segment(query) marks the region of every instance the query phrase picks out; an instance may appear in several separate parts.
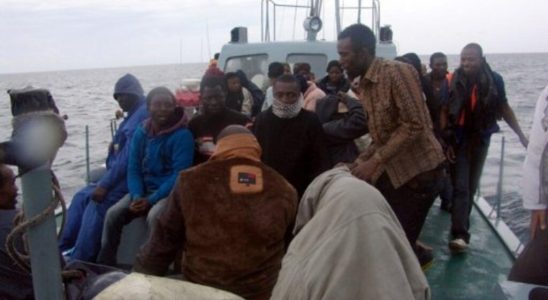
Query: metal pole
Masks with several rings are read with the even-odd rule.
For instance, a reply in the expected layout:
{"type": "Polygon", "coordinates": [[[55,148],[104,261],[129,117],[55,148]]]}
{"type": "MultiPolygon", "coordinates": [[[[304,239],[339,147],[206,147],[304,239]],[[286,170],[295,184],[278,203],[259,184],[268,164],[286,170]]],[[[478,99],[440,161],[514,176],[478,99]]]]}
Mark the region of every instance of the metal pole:
{"type": "Polygon", "coordinates": [[[497,204],[496,202],[497,210],[497,219],[498,221],[501,217],[500,213],[501,209],[502,195],[503,176],[504,170],[504,166],[505,144],[505,138],[506,137],[502,136],[501,143],[501,153],[500,160],[499,175],[497,187],[497,204]]]}
{"type": "MultiPolygon", "coordinates": [[[[57,300],[64,299],[61,273],[60,256],[57,245],[56,232],[56,224],[54,214],[50,214],[45,221],[29,228],[27,234],[31,262],[34,294],[36,300],[57,300]]],[[[22,176],[21,180],[22,184],[23,206],[26,215],[29,219],[39,214],[49,206],[52,200],[51,172],[48,168],[42,167],[31,171],[22,176]]]]}
{"type": "Polygon", "coordinates": [[[359,6],[358,13],[358,18],[357,23],[361,23],[361,5],[362,1],[360,0],[358,2],[358,8],[359,6]]]}
{"type": "MultiPolygon", "coordinates": [[[[89,127],[87,124],[85,127],[85,143],[86,163],[86,181],[88,185],[90,182],[90,164],[89,145],[89,127]]],[[[111,123],[111,129],[112,127],[112,121],[111,123]]]]}
{"type": "Polygon", "coordinates": [[[340,9],[340,5],[339,0],[335,0],[335,9],[336,27],[336,34],[337,36],[340,34],[341,30],[341,26],[340,9]]]}

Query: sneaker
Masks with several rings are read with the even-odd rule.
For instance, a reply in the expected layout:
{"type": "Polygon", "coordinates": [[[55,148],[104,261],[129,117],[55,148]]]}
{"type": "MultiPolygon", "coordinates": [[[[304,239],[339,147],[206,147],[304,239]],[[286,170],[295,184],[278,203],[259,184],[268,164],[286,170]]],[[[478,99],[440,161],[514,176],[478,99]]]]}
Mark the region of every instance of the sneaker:
{"type": "Polygon", "coordinates": [[[460,238],[455,238],[449,242],[449,248],[453,251],[459,253],[464,252],[467,250],[468,246],[468,244],[464,239],[460,238]]]}
{"type": "Polygon", "coordinates": [[[422,270],[425,271],[430,268],[433,264],[434,259],[433,252],[431,248],[430,249],[417,245],[415,251],[416,255],[422,270]]]}

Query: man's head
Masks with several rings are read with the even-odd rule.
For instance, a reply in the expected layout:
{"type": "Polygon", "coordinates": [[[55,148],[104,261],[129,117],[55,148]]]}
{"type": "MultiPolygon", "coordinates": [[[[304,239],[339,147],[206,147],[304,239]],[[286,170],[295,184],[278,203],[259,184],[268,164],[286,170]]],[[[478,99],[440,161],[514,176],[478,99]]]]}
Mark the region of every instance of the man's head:
{"type": "Polygon", "coordinates": [[[122,110],[127,112],[131,111],[141,103],[141,101],[144,97],[144,92],[140,83],[136,77],[131,74],[127,74],[122,77],[116,82],[113,97],[118,103],[122,110]]]}
{"type": "Polygon", "coordinates": [[[292,104],[296,103],[299,99],[301,95],[301,89],[299,84],[297,80],[294,76],[290,75],[283,75],[278,78],[274,84],[273,89],[273,94],[275,99],[285,104],[292,104]]]}
{"type": "Polygon", "coordinates": [[[476,76],[479,72],[484,62],[483,51],[480,45],[476,43],[471,43],[466,45],[461,52],[460,65],[465,75],[470,76],[476,76]]]}
{"type": "Polygon", "coordinates": [[[202,79],[200,92],[202,104],[203,113],[207,115],[213,115],[221,113],[225,107],[225,100],[227,91],[226,88],[225,81],[223,76],[204,76],[202,79]]]}
{"type": "Polygon", "coordinates": [[[436,79],[442,79],[446,76],[448,68],[447,58],[445,54],[441,52],[434,52],[430,57],[430,65],[429,65],[432,71],[432,76],[436,79]]]}
{"type": "Polygon", "coordinates": [[[274,80],[284,74],[284,66],[282,63],[278,62],[273,62],[269,64],[268,71],[268,75],[269,79],[274,80]]]}
{"type": "Polygon", "coordinates": [[[312,80],[311,67],[309,63],[301,62],[303,63],[296,63],[294,66],[294,75],[297,76],[299,75],[304,77],[308,80],[312,80]]]}
{"type": "Polygon", "coordinates": [[[241,92],[242,88],[242,86],[240,78],[237,74],[233,72],[225,73],[226,85],[229,93],[236,93],[241,92]]]}
{"type": "Polygon", "coordinates": [[[356,77],[363,75],[367,70],[375,57],[376,37],[370,28],[362,24],[355,24],[346,28],[339,34],[337,48],[340,58],[340,62],[343,68],[347,73],[348,77],[352,80],[356,77]]]}
{"type": "Polygon", "coordinates": [[[403,55],[404,58],[407,59],[417,72],[419,76],[422,76],[422,65],[421,61],[419,57],[416,53],[411,52],[403,55]]]}
{"type": "Polygon", "coordinates": [[[15,183],[16,178],[14,172],[6,165],[0,163],[0,209],[8,210],[11,209],[15,209],[17,195],[18,193],[18,189],[15,183]]]}
{"type": "Polygon", "coordinates": [[[163,128],[169,125],[173,120],[175,116],[176,104],[176,99],[172,92],[168,88],[164,87],[157,87],[150,91],[146,98],[147,103],[147,107],[149,112],[152,123],[159,128],[163,128]]]}
{"type": "Polygon", "coordinates": [[[245,127],[240,125],[230,125],[226,127],[217,135],[216,140],[218,141],[222,139],[231,135],[238,134],[246,134],[253,135],[251,131],[245,127]]]}
{"type": "Polygon", "coordinates": [[[342,67],[339,62],[340,61],[334,60],[329,62],[326,70],[328,74],[329,81],[334,84],[336,84],[340,82],[343,77],[343,71],[342,67]]]}

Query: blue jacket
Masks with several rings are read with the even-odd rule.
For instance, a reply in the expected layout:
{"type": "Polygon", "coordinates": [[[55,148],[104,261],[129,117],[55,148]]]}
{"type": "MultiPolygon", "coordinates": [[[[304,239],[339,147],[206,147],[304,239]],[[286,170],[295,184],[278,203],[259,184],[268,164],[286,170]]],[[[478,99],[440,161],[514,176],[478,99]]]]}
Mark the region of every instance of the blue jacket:
{"type": "Polygon", "coordinates": [[[127,169],[129,148],[131,144],[131,140],[138,125],[144,121],[148,116],[145,98],[143,94],[143,90],[137,78],[130,74],[127,74],[119,79],[115,87],[114,96],[119,93],[133,94],[140,98],[141,102],[138,106],[128,113],[127,117],[121,122],[115,134],[111,143],[106,161],[107,172],[102,177],[98,184],[109,191],[116,187],[121,186],[127,188],[127,169]]]}
{"type": "Polygon", "coordinates": [[[147,197],[151,205],[168,196],[175,182],[179,172],[191,166],[193,162],[194,150],[194,139],[191,132],[186,127],[186,117],[183,115],[179,122],[169,129],[153,134],[150,124],[150,120],[145,121],[145,123],[136,130],[130,150],[128,170],[128,185],[130,194],[132,199],[147,197]]]}

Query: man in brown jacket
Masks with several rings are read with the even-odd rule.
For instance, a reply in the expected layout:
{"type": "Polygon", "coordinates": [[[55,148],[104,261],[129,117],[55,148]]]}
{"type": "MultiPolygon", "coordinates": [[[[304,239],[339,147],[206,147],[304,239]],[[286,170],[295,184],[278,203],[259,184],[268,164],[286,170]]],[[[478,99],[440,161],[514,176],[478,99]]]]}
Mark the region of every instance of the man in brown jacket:
{"type": "MultiPolygon", "coordinates": [[[[368,116],[368,126],[373,142],[359,157],[352,169],[352,175],[372,183],[384,196],[392,208],[403,228],[410,243],[414,247],[430,207],[438,194],[443,171],[439,166],[445,159],[440,145],[434,136],[431,121],[422,92],[418,74],[411,65],[393,61],[388,61],[375,57],[376,39],[371,29],[360,23],[348,27],[339,35],[337,49],[340,56],[340,61],[351,80],[361,76],[359,88],[359,98],[368,116]]],[[[422,260],[419,254],[422,266],[432,260],[431,255],[422,260]]]]}
{"type": "Polygon", "coordinates": [[[175,259],[177,252],[183,250],[182,271],[184,279],[192,282],[217,288],[237,294],[247,299],[268,299],[275,284],[286,247],[286,235],[291,232],[297,208],[297,194],[293,187],[277,172],[260,162],[261,148],[253,135],[242,126],[232,125],[224,129],[217,138],[218,142],[216,150],[208,162],[181,173],[153,232],[149,240],[143,247],[137,258],[135,270],[146,274],[164,275],[170,263],[175,259]]]}

